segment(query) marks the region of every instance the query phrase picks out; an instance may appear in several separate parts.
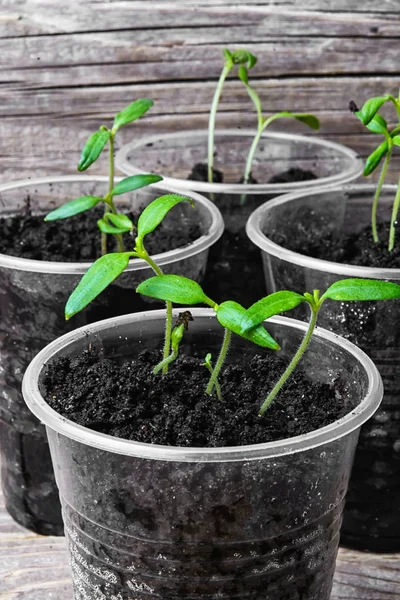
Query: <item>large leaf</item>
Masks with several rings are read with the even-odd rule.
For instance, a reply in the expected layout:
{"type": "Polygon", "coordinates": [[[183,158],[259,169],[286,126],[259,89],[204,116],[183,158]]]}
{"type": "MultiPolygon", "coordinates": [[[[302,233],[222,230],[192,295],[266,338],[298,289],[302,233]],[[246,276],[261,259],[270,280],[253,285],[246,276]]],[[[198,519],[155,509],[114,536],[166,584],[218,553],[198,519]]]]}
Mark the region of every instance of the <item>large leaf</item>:
{"type": "Polygon", "coordinates": [[[355,112],[357,116],[366,127],[373,118],[382,105],[387,102],[391,95],[386,95],[382,96],[373,97],[366,101],[360,110],[355,112]]]}
{"type": "Polygon", "coordinates": [[[173,194],[169,194],[160,197],[151,202],[142,212],[139,218],[137,228],[138,229],[137,238],[141,242],[145,236],[153,231],[162,221],[169,210],[179,203],[185,201],[189,202],[194,207],[194,202],[189,197],[173,194]]]}
{"type": "Polygon", "coordinates": [[[276,350],[280,349],[279,345],[262,325],[259,325],[247,332],[242,331],[241,323],[246,312],[246,309],[236,302],[231,301],[227,301],[218,305],[216,312],[219,323],[226,328],[238,335],[260,346],[276,350]]]}
{"type": "Polygon", "coordinates": [[[141,188],[160,181],[163,179],[161,176],[153,174],[138,174],[126,178],[119,182],[114,188],[111,193],[111,195],[120,195],[125,193],[131,191],[141,188]]]}
{"type": "Polygon", "coordinates": [[[393,299],[400,298],[400,286],[394,283],[378,280],[360,279],[350,278],[343,280],[337,281],[328,288],[321,298],[323,300],[328,298],[333,300],[342,301],[372,301],[393,299]]]}
{"type": "Polygon", "coordinates": [[[69,298],[65,308],[65,316],[67,320],[82,310],[116,279],[124,270],[128,266],[132,253],[126,252],[124,253],[113,253],[107,254],[98,259],[89,269],[85,274],[69,298]]]}
{"type": "Polygon", "coordinates": [[[139,293],[157,299],[185,305],[190,305],[202,303],[213,306],[216,304],[208,298],[203,291],[200,285],[196,282],[183,276],[166,274],[168,275],[161,275],[149,278],[140,284],[135,290],[139,293]]]}
{"type": "Polygon", "coordinates": [[[369,155],[366,161],[363,172],[364,176],[367,176],[373,172],[379,164],[382,159],[388,150],[388,144],[386,140],[385,140],[369,155]]]}
{"type": "Polygon", "coordinates": [[[95,162],[101,153],[104,147],[110,138],[111,132],[107,130],[100,129],[100,130],[91,135],[87,141],[82,151],[80,159],[78,166],[78,171],[83,171],[87,169],[91,164],[95,162]]]}
{"type": "Polygon", "coordinates": [[[378,114],[376,114],[373,118],[368,124],[367,127],[371,132],[384,135],[388,133],[386,120],[378,114]]]}
{"type": "Polygon", "coordinates": [[[145,114],[153,105],[153,101],[150,99],[138,99],[132,103],[127,107],[117,114],[114,119],[113,130],[115,132],[122,126],[136,120],[145,114]]]}
{"type": "Polygon", "coordinates": [[[307,300],[304,296],[294,292],[288,291],[279,291],[263,298],[248,308],[243,316],[241,323],[241,328],[242,332],[247,332],[252,328],[260,324],[264,321],[273,316],[292,309],[307,300]]]}
{"type": "Polygon", "coordinates": [[[47,214],[44,220],[47,221],[53,221],[70,217],[90,209],[96,206],[99,202],[103,201],[103,198],[92,196],[84,196],[66,203],[63,205],[47,214]]]}

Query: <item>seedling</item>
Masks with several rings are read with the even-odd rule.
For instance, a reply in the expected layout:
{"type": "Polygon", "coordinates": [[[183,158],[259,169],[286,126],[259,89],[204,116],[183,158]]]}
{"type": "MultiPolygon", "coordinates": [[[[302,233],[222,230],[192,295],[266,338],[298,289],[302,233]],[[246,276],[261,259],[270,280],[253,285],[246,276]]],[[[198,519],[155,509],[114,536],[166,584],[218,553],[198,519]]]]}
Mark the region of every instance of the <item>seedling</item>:
{"type": "MultiPolygon", "coordinates": [[[[375,243],[379,243],[379,238],[377,230],[377,210],[380,196],[392,154],[393,146],[400,146],[400,91],[398,99],[389,94],[384,96],[372,97],[365,102],[360,110],[352,100],[349,104],[350,109],[371,132],[384,136],[384,141],[378,145],[374,151],[368,157],[364,169],[364,177],[369,175],[378,167],[384,156],[384,160],[374,196],[371,215],[371,222],[373,239],[375,243]],[[389,130],[386,120],[382,116],[378,114],[379,109],[388,102],[392,102],[395,107],[398,121],[392,130],[389,130]]],[[[395,231],[400,202],[400,177],[398,178],[397,190],[393,205],[390,225],[388,249],[389,253],[393,250],[395,241],[395,231]]]]}
{"type": "MultiPolygon", "coordinates": [[[[286,111],[281,111],[269,117],[263,116],[261,101],[259,96],[249,83],[248,78],[248,70],[245,64],[240,64],[238,71],[238,76],[244,84],[251,99],[255,107],[257,115],[257,132],[254,138],[247,158],[244,175],[244,183],[247,184],[250,178],[252,166],[256,150],[260,141],[262,135],[266,128],[274,121],[281,118],[293,118],[307,125],[314,130],[318,130],[320,125],[318,119],[313,115],[306,113],[297,113],[286,111]]],[[[245,197],[241,197],[243,202],[245,197]]]]}
{"type": "Polygon", "coordinates": [[[282,375],[260,407],[259,416],[263,415],[288,379],[300,361],[308,346],[315,328],[318,315],[323,303],[328,299],[338,301],[370,301],[396,299],[400,298],[400,286],[394,283],[377,280],[359,279],[347,279],[334,282],[321,297],[319,290],[314,290],[312,294],[308,293],[300,294],[290,291],[279,291],[268,296],[255,303],[247,310],[236,302],[228,301],[218,305],[205,294],[199,284],[189,279],[174,275],[164,275],[160,277],[153,277],[141,283],[137,288],[137,292],[151,297],[187,305],[202,303],[212,307],[220,324],[224,327],[224,338],[219,356],[205,391],[206,394],[211,394],[218,383],[218,377],[227,355],[232,332],[260,346],[278,350],[279,346],[263,326],[264,321],[273,316],[290,310],[305,302],[310,306],[311,315],[306,334],[299,348],[282,375]]]}
{"type": "Polygon", "coordinates": [[[232,53],[225,47],[223,51],[224,60],[224,64],[214,95],[210,111],[209,119],[208,138],[208,182],[213,183],[214,145],[214,138],[216,115],[224,83],[228,75],[236,65],[245,65],[249,69],[253,67],[257,62],[257,58],[247,50],[243,49],[239,49],[232,53]]]}
{"type": "Polygon", "coordinates": [[[119,252],[125,251],[122,234],[133,230],[133,224],[127,215],[118,213],[114,203],[114,197],[143,187],[161,181],[162,177],[151,174],[141,174],[128,177],[114,185],[114,147],[116,134],[121,127],[136,120],[145,114],[154,103],[149,99],[138,99],[116,115],[111,130],[103,125],[93,134],[89,138],[84,146],[78,166],[78,171],[85,171],[97,160],[105,147],[109,142],[109,175],[108,190],[104,197],[92,196],[83,196],[68,202],[46,215],[45,221],[53,221],[70,217],[91,209],[101,203],[104,203],[104,216],[96,222],[101,232],[101,252],[103,256],[107,253],[107,233],[115,236],[119,252]]]}

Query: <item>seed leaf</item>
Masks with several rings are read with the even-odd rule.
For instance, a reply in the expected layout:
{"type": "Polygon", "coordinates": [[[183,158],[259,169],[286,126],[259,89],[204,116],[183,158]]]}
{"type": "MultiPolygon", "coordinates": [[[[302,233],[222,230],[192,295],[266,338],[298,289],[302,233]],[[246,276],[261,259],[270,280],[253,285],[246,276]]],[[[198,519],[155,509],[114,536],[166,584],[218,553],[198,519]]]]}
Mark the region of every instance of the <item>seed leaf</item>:
{"type": "Polygon", "coordinates": [[[69,298],[65,308],[65,318],[69,319],[83,309],[92,301],[118,277],[124,270],[128,266],[131,253],[128,252],[124,253],[113,253],[107,254],[99,258],[89,269],[85,274],[69,298]]]}
{"type": "Polygon", "coordinates": [[[248,51],[244,49],[239,49],[234,52],[232,56],[234,64],[244,64],[250,70],[257,62],[257,58],[252,54],[248,51]]]}
{"type": "Polygon", "coordinates": [[[114,235],[126,232],[126,229],[122,229],[118,227],[116,227],[111,224],[103,217],[103,218],[97,221],[97,224],[101,232],[108,234],[112,234],[114,235]]]}
{"type": "Polygon", "coordinates": [[[150,99],[138,99],[132,103],[127,107],[117,114],[114,119],[113,130],[115,132],[122,126],[136,120],[146,113],[153,105],[153,101],[150,99]]]}
{"type": "Polygon", "coordinates": [[[47,214],[44,220],[46,221],[53,221],[70,217],[90,209],[96,206],[100,202],[104,200],[100,197],[90,196],[84,196],[66,203],[63,205],[47,214]]]}
{"type": "Polygon", "coordinates": [[[133,227],[133,223],[127,215],[118,213],[117,214],[111,213],[107,213],[105,216],[107,220],[111,222],[113,225],[121,230],[121,232],[127,232],[132,231],[133,227]]]}
{"type": "Polygon", "coordinates": [[[350,278],[343,280],[337,281],[328,288],[321,298],[321,301],[328,298],[333,300],[344,301],[372,301],[393,299],[400,298],[400,286],[394,283],[377,280],[361,279],[350,278]]]}
{"type": "Polygon", "coordinates": [[[137,228],[138,232],[137,239],[140,243],[145,236],[155,230],[155,229],[162,221],[171,208],[172,208],[177,204],[183,201],[187,201],[194,207],[194,202],[189,198],[184,196],[173,194],[169,194],[160,197],[151,202],[142,212],[139,218],[137,228]]]}
{"type": "Polygon", "coordinates": [[[373,118],[368,124],[367,127],[371,132],[384,135],[388,133],[386,120],[378,114],[376,114],[373,118]]]}
{"type": "Polygon", "coordinates": [[[388,144],[386,140],[384,140],[368,157],[365,164],[363,173],[365,177],[373,172],[379,164],[383,157],[386,153],[388,149],[388,144]]]}
{"type": "Polygon", "coordinates": [[[238,335],[260,346],[276,350],[281,349],[277,343],[262,325],[255,326],[250,331],[246,332],[242,331],[241,323],[246,313],[246,309],[236,302],[231,301],[227,301],[218,305],[216,312],[219,323],[226,328],[238,335]]]}
{"type": "Polygon", "coordinates": [[[357,116],[366,127],[373,118],[382,105],[388,101],[390,97],[388,94],[384,96],[379,96],[371,98],[365,102],[361,109],[355,112],[357,116]]]}
{"type": "Polygon", "coordinates": [[[292,116],[297,120],[305,124],[311,128],[315,130],[319,130],[320,124],[319,120],[315,116],[310,114],[296,113],[288,113],[288,116],[292,116]]]}
{"type": "Polygon", "coordinates": [[[189,305],[201,303],[206,304],[210,304],[210,299],[204,293],[200,285],[196,282],[183,276],[166,274],[168,275],[161,275],[149,278],[143,282],[136,288],[136,292],[160,300],[169,301],[180,304],[189,305]]]}
{"type": "Polygon", "coordinates": [[[243,316],[241,323],[241,332],[247,332],[252,328],[260,324],[264,321],[272,316],[285,312],[294,308],[306,300],[305,296],[289,291],[278,291],[263,298],[248,308],[243,316]]]}
{"type": "Polygon", "coordinates": [[[162,176],[151,174],[139,174],[132,176],[128,177],[119,182],[114,188],[111,193],[111,195],[120,195],[125,193],[131,191],[147,186],[153,183],[156,183],[162,180],[162,176]]]}
{"type": "Polygon", "coordinates": [[[78,166],[78,171],[83,171],[87,169],[91,164],[95,162],[101,153],[104,147],[110,138],[111,132],[107,130],[100,129],[100,130],[91,135],[87,141],[82,151],[80,159],[78,166]]]}

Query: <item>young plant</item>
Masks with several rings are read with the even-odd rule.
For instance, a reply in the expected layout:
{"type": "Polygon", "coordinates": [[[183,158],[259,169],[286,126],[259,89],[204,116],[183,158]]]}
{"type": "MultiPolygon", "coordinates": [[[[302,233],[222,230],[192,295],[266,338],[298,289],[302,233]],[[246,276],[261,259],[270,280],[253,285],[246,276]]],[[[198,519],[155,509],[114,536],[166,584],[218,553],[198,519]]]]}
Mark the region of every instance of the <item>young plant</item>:
{"type": "MultiPolygon", "coordinates": [[[[373,97],[366,101],[360,110],[353,100],[349,104],[350,110],[359,118],[362,123],[370,131],[376,134],[383,135],[384,139],[367,158],[364,170],[364,177],[369,175],[378,167],[384,156],[384,160],[374,196],[371,215],[371,222],[373,239],[375,243],[379,243],[379,238],[377,230],[377,210],[380,196],[392,154],[393,146],[400,146],[400,91],[398,99],[389,94],[384,96],[373,97]],[[392,130],[389,130],[386,120],[382,116],[378,114],[379,109],[389,101],[395,106],[397,117],[397,123],[392,130]]],[[[390,225],[388,249],[389,253],[393,250],[395,241],[395,231],[398,212],[400,204],[400,177],[398,178],[397,190],[393,205],[390,225]]]]}
{"type": "Polygon", "coordinates": [[[246,65],[247,69],[251,68],[256,64],[257,58],[247,50],[243,49],[239,49],[232,53],[225,47],[223,51],[224,61],[224,65],[215,91],[210,111],[208,133],[208,182],[213,183],[214,145],[214,138],[216,115],[224,83],[228,75],[236,65],[246,65]]]}
{"type": "Polygon", "coordinates": [[[225,360],[228,350],[232,332],[261,346],[277,350],[279,347],[277,343],[263,327],[264,321],[273,316],[290,310],[303,303],[307,303],[310,307],[311,315],[306,334],[297,351],[282,375],[260,407],[259,416],[263,415],[295,369],[307,349],[316,325],[318,315],[323,303],[328,299],[338,301],[371,301],[395,299],[400,298],[400,286],[394,283],[377,280],[359,279],[347,279],[334,282],[321,297],[318,289],[311,294],[307,292],[300,294],[290,291],[280,291],[263,298],[246,310],[236,302],[228,301],[218,305],[205,294],[199,284],[183,277],[171,275],[165,275],[159,278],[153,277],[143,282],[137,287],[137,292],[155,298],[188,305],[202,303],[212,307],[215,311],[218,320],[225,330],[223,344],[216,364],[212,371],[205,393],[211,394],[218,381],[218,376],[225,360]]]}
{"type": "Polygon", "coordinates": [[[151,184],[161,181],[162,177],[150,174],[140,174],[125,178],[114,186],[114,147],[116,134],[121,127],[136,120],[145,114],[154,103],[149,99],[138,99],[116,115],[111,130],[103,125],[93,134],[89,138],[84,146],[78,166],[78,171],[84,171],[97,160],[105,147],[109,142],[109,175],[108,190],[104,197],[92,196],[83,196],[68,202],[46,215],[45,221],[53,221],[70,217],[91,209],[100,203],[104,203],[104,213],[102,218],[96,221],[101,232],[101,252],[104,256],[107,252],[107,233],[115,236],[117,243],[118,251],[123,252],[125,248],[122,239],[122,234],[133,230],[133,224],[127,215],[118,213],[114,203],[114,196],[138,189],[151,184]]]}
{"type": "Polygon", "coordinates": [[[281,118],[293,118],[307,125],[314,130],[318,130],[320,125],[318,119],[313,115],[306,113],[295,113],[287,111],[281,111],[269,117],[263,115],[261,102],[260,98],[254,89],[250,85],[248,79],[248,70],[245,64],[240,64],[238,72],[238,76],[244,84],[251,99],[255,107],[257,115],[257,132],[253,140],[247,159],[244,174],[244,183],[247,184],[251,175],[251,171],[255,153],[263,133],[270,123],[281,118]]]}
{"type": "MultiPolygon", "coordinates": [[[[194,207],[194,203],[190,198],[174,194],[169,194],[160,197],[151,202],[143,211],[139,217],[137,225],[137,234],[134,247],[132,251],[115,252],[103,255],[92,264],[68,299],[65,309],[65,316],[67,320],[82,310],[113,282],[127,267],[131,258],[142,258],[159,277],[163,272],[150,256],[146,250],[144,243],[146,235],[153,232],[163,220],[167,213],[180,202],[187,201],[194,207]]],[[[166,301],[166,321],[164,351],[163,358],[166,362],[162,367],[163,373],[167,372],[169,364],[167,360],[170,354],[172,325],[172,303],[166,301]]]]}

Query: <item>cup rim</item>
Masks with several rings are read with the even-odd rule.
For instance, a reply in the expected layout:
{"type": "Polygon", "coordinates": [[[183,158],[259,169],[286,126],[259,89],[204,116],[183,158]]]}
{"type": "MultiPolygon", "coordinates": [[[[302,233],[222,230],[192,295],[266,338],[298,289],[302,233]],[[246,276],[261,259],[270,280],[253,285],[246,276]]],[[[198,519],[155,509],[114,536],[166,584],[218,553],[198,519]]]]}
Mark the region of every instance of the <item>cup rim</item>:
{"type": "MultiPolygon", "coordinates": [[[[258,207],[249,217],[246,224],[246,232],[251,241],[264,252],[287,262],[306,268],[351,277],[378,279],[400,279],[400,268],[383,268],[360,266],[314,258],[295,252],[275,243],[262,232],[261,225],[269,211],[280,205],[297,201],[301,198],[328,193],[337,192],[346,193],[369,192],[373,194],[376,186],[372,184],[353,184],[349,185],[334,186],[288,194],[269,200],[258,207]]],[[[385,184],[382,189],[396,193],[397,186],[393,184],[385,184]]]]}
{"type": "MultiPolygon", "coordinates": [[[[271,442],[245,446],[212,448],[189,448],[142,443],[115,437],[88,429],[61,416],[46,403],[40,392],[38,382],[41,370],[54,354],[77,341],[112,327],[121,327],[131,322],[143,322],[156,319],[162,320],[161,332],[165,315],[165,310],[153,310],[107,319],[72,331],[55,340],[39,352],[29,365],[23,378],[22,391],[26,403],[35,416],[51,429],[78,442],[115,453],[157,460],[184,462],[208,462],[247,461],[267,457],[275,457],[307,450],[329,443],[346,435],[357,429],[376,411],[383,396],[383,387],[380,375],[372,360],[361,350],[349,341],[327,330],[317,327],[313,335],[340,347],[349,353],[361,363],[368,377],[368,390],[361,402],[345,416],[329,425],[306,434],[271,442]]],[[[307,324],[287,317],[278,316],[270,318],[269,322],[306,332],[307,324]]],[[[209,308],[190,308],[195,318],[216,319],[214,311],[209,308]]],[[[180,309],[174,309],[174,315],[178,315],[180,309]]]]}
{"type": "MultiPolygon", "coordinates": [[[[361,175],[363,170],[363,161],[355,151],[341,144],[315,136],[308,136],[278,132],[265,131],[261,137],[273,140],[286,140],[290,142],[306,143],[335,150],[345,158],[347,166],[345,170],[330,176],[301,182],[250,184],[211,183],[165,176],[164,181],[169,185],[177,186],[183,190],[194,190],[198,192],[239,194],[246,193],[256,194],[287,193],[291,191],[302,189],[313,189],[322,186],[349,182],[361,175]]],[[[126,144],[117,152],[115,160],[119,170],[128,175],[142,172],[128,160],[128,155],[131,151],[142,147],[148,144],[154,144],[161,140],[172,140],[186,135],[192,140],[199,137],[209,136],[207,130],[203,129],[145,136],[126,144]]],[[[249,137],[254,138],[255,132],[250,129],[216,129],[215,137],[222,136],[249,137]]]]}
{"type": "MultiPolygon", "coordinates": [[[[208,232],[201,236],[185,247],[173,249],[166,252],[151,256],[160,267],[171,264],[191,257],[205,250],[215,243],[222,235],[224,228],[224,222],[221,214],[216,205],[204,196],[190,190],[177,189],[163,181],[149,186],[163,193],[172,193],[189,196],[198,204],[207,210],[211,216],[211,224],[208,232]]],[[[0,253],[0,267],[29,272],[56,274],[72,274],[83,275],[95,261],[68,262],[54,261],[44,261],[17,257],[0,253]]],[[[17,180],[0,185],[0,193],[21,187],[55,183],[81,182],[83,183],[91,181],[108,182],[108,177],[101,175],[65,175],[63,176],[55,176],[35,178],[22,180],[17,180]]],[[[133,258],[125,270],[129,272],[147,269],[148,265],[143,259],[133,258]]],[[[121,181],[125,177],[115,177],[115,183],[121,181]]]]}

